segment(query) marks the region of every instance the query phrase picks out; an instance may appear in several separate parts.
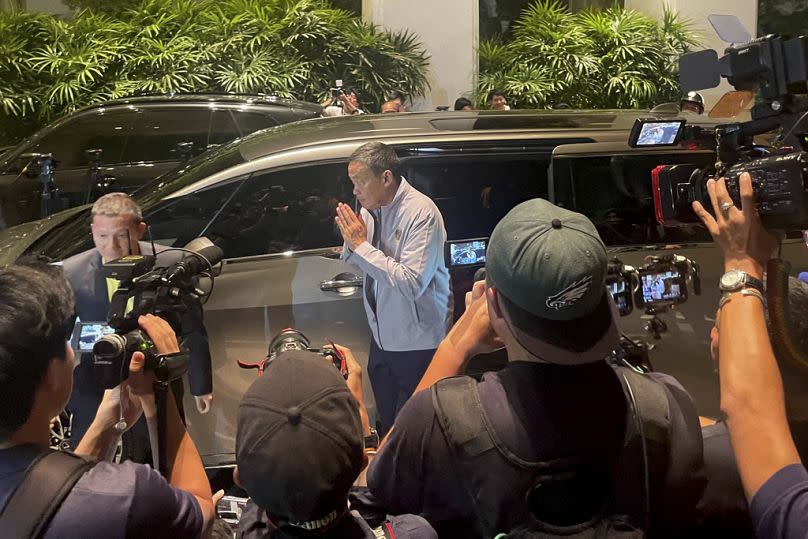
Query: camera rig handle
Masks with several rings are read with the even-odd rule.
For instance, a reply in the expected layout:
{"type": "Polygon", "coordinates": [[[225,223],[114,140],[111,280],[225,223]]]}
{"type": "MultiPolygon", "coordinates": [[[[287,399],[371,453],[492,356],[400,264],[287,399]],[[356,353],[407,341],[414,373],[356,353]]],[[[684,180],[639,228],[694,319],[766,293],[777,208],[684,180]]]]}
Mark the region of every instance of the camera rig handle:
{"type": "Polygon", "coordinates": [[[788,303],[788,278],[790,270],[790,262],[780,259],[773,259],[768,262],[767,273],[767,291],[768,311],[770,323],[770,332],[773,347],[778,358],[783,358],[793,366],[803,372],[808,374],[808,358],[791,330],[790,319],[791,315],[788,303]]]}

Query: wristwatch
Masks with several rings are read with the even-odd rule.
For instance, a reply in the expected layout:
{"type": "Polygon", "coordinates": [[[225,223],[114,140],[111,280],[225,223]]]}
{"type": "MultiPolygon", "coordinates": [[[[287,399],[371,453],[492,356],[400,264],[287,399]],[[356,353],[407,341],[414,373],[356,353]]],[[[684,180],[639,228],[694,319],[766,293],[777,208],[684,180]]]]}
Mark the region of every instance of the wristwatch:
{"type": "Polygon", "coordinates": [[[764,283],[760,280],[751,276],[747,273],[742,271],[733,269],[724,273],[720,279],[719,285],[721,292],[732,292],[740,290],[744,288],[752,288],[758,290],[760,293],[765,295],[765,290],[764,283]]]}
{"type": "Polygon", "coordinates": [[[380,442],[378,433],[376,429],[370,426],[370,434],[364,437],[364,447],[366,450],[370,449],[374,449],[374,450],[378,448],[380,442]]]}

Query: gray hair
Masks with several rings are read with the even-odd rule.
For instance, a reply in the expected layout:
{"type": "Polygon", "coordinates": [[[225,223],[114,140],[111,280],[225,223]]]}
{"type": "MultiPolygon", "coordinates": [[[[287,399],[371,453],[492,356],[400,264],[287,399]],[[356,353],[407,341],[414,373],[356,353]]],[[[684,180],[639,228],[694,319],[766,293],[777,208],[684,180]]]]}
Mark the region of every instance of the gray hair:
{"type": "Polygon", "coordinates": [[[396,182],[400,181],[400,163],[398,157],[393,148],[383,143],[375,141],[364,144],[355,150],[349,158],[350,163],[356,161],[365,164],[375,175],[379,176],[387,170],[391,170],[396,182]]]}
{"type": "Polygon", "coordinates": [[[138,223],[143,220],[141,208],[134,202],[128,194],[120,192],[109,193],[99,198],[94,204],[92,208],[92,216],[98,215],[109,216],[123,216],[132,215],[138,223]]]}

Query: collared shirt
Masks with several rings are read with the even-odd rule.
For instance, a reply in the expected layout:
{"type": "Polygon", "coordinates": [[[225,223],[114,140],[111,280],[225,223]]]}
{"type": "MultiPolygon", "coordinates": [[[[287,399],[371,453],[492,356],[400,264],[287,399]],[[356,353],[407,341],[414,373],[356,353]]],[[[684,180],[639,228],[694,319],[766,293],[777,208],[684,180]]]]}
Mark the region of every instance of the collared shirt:
{"type": "Polygon", "coordinates": [[[357,266],[374,280],[376,308],[371,307],[365,294],[365,307],[373,337],[381,349],[391,351],[423,350],[436,348],[446,334],[451,323],[451,295],[448,271],[444,262],[445,225],[439,210],[431,199],[414,188],[403,178],[391,203],[375,211],[375,219],[365,208],[361,208],[361,215],[367,227],[367,241],[352,251],[345,244],[342,259],[357,266]],[[371,245],[375,226],[380,226],[378,248],[371,245]]]}

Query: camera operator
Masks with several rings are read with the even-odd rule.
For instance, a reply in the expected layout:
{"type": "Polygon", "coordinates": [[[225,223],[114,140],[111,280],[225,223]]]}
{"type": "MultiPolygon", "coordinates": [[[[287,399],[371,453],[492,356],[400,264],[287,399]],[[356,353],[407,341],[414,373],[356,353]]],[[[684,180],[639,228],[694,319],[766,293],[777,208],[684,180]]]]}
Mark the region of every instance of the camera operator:
{"type": "Polygon", "coordinates": [[[358,92],[352,88],[345,89],[337,88],[332,91],[332,95],[322,104],[323,108],[323,116],[327,117],[348,116],[356,114],[364,114],[364,112],[360,107],[359,103],[358,92]]]}
{"type": "MultiPolygon", "coordinates": [[[[606,250],[593,224],[584,216],[555,206],[545,200],[534,199],[515,206],[497,225],[490,238],[486,262],[486,282],[478,281],[467,298],[467,309],[442,342],[417,389],[403,409],[368,470],[368,486],[381,503],[391,511],[422,514],[443,537],[490,537],[526,523],[531,515],[552,526],[570,526],[610,514],[612,494],[625,487],[620,473],[612,473],[626,441],[627,425],[632,425],[627,396],[615,369],[604,360],[619,344],[615,310],[605,283],[608,263],[606,250]],[[504,370],[485,374],[480,382],[463,376],[441,380],[462,373],[469,359],[479,353],[492,351],[503,343],[510,363],[504,370]],[[545,475],[559,479],[560,489],[538,499],[545,507],[538,515],[527,500],[545,475]],[[564,482],[564,474],[584,480],[564,482]]],[[[654,438],[659,450],[651,460],[650,490],[624,499],[646,499],[649,505],[640,524],[658,535],[675,535],[699,497],[701,484],[695,476],[702,463],[699,419],[688,393],[671,377],[654,373],[646,376],[634,373],[665,408],[670,423],[661,431],[670,435],[654,438]]],[[[629,458],[628,477],[642,476],[642,456],[637,463],[629,458]]]]}
{"type": "MultiPolygon", "coordinates": [[[[767,332],[763,295],[753,288],[746,287],[724,294],[719,312],[719,367],[722,409],[726,416],[726,422],[755,532],[758,537],[804,537],[808,532],[808,476],[790,431],[782,380],[767,332]]],[[[751,178],[747,172],[740,176],[741,209],[735,206],[728,193],[724,180],[708,180],[707,187],[715,214],[711,216],[700,203],[694,202],[693,207],[723,252],[726,271],[740,271],[757,280],[763,280],[765,267],[776,245],[776,238],[763,228],[756,210],[751,178]]]]}
{"type": "MultiPolygon", "coordinates": [[[[698,507],[698,535],[705,537],[713,537],[720,533],[737,537],[754,537],[747,504],[725,421],[720,421],[703,428],[705,472],[708,483],[698,507]]],[[[808,373],[793,364],[777,356],[777,361],[782,375],[788,423],[797,448],[803,461],[808,455],[808,397],[804,390],[808,383],[808,373]]],[[[808,350],[808,284],[792,277],[789,281],[788,305],[792,315],[789,321],[791,332],[797,339],[801,349],[808,350]]],[[[720,325],[717,320],[711,334],[711,356],[717,363],[719,347],[720,325]]]]}
{"type": "Polygon", "coordinates": [[[246,392],[239,407],[236,446],[237,467],[233,477],[251,497],[244,509],[239,524],[239,538],[246,539],[300,537],[372,539],[376,537],[423,538],[438,537],[423,518],[411,515],[382,518],[382,522],[367,522],[355,511],[349,511],[348,492],[378,446],[378,436],[371,431],[362,393],[362,371],[349,349],[336,346],[346,360],[348,377],[345,381],[333,364],[318,354],[300,350],[282,352],[267,365],[263,373],[246,392]]]}
{"type": "MultiPolygon", "coordinates": [[[[99,322],[107,320],[111,297],[118,288],[119,282],[103,275],[103,263],[131,254],[152,254],[152,245],[141,241],[147,228],[138,205],[126,193],[110,193],[99,198],[93,205],[91,229],[95,247],[64,260],[63,270],[74,292],[78,317],[82,322],[99,322]]],[[[187,304],[188,311],[182,315],[182,338],[190,353],[189,385],[200,414],[209,411],[212,400],[212,384],[211,361],[201,304],[196,300],[187,304]]],[[[82,354],[81,363],[76,367],[74,391],[67,409],[73,414],[71,447],[76,446],[92,420],[103,393],[97,384],[91,354],[82,354]]],[[[149,450],[148,437],[145,421],[141,421],[124,439],[124,456],[144,463],[149,450]]],[[[162,254],[158,257],[158,264],[168,265],[181,259],[183,253],[176,251],[162,254]]],[[[178,380],[171,385],[182,414],[182,380],[178,380]]],[[[167,248],[163,246],[155,246],[158,255],[167,248]]]]}
{"type": "MultiPolygon", "coordinates": [[[[58,268],[11,266],[0,269],[0,508],[0,528],[4,537],[71,537],[94,538],[127,537],[198,538],[215,517],[210,489],[199,454],[181,422],[174,400],[169,396],[167,431],[168,482],[148,466],[132,463],[95,462],[48,449],[50,420],[63,409],[72,391],[74,353],[68,341],[76,317],[72,291],[58,268]],[[21,533],[38,521],[44,528],[38,533],[21,533]]],[[[156,414],[152,374],[144,370],[144,354],[135,352],[130,361],[128,379],[118,387],[106,392],[94,419],[75,454],[90,459],[108,459],[120,439],[121,419],[131,426],[144,411],[148,415],[156,414]]],[[[169,354],[179,350],[175,334],[164,320],[148,315],[138,321],[153,341],[159,354],[169,354]]]]}

